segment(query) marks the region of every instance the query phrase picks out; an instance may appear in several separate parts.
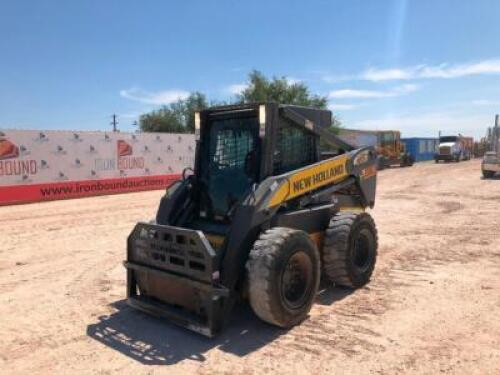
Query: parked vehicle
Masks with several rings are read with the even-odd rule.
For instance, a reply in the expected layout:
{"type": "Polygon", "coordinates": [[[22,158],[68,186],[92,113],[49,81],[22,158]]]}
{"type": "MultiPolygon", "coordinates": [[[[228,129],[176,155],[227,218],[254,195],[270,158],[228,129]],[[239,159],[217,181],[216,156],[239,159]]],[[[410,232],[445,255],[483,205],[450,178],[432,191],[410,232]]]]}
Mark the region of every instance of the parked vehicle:
{"type": "Polygon", "coordinates": [[[485,154],[482,163],[482,173],[485,178],[490,178],[494,177],[495,173],[500,172],[500,132],[499,117],[500,116],[496,115],[495,120],[495,126],[489,129],[488,133],[487,142],[489,150],[485,154]]]}
{"type": "Polygon", "coordinates": [[[339,135],[343,140],[358,146],[375,146],[378,156],[378,168],[379,170],[396,165],[401,167],[412,166],[415,160],[414,156],[406,150],[404,145],[401,141],[401,135],[399,131],[387,130],[389,131],[372,131],[345,129],[341,129],[339,135]],[[362,143],[368,141],[371,143],[362,143]]]}
{"type": "Polygon", "coordinates": [[[458,162],[464,160],[469,160],[472,158],[473,154],[474,141],[472,137],[465,137],[459,134],[460,135],[440,136],[439,139],[439,148],[434,157],[435,162],[437,163],[440,161],[451,161],[458,162]]]}

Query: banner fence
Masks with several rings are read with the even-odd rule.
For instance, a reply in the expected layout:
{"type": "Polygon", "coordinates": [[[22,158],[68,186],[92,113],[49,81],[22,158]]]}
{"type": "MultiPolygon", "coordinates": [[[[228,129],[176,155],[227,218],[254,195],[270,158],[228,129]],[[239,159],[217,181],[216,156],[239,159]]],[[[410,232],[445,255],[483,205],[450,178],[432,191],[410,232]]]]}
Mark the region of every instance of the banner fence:
{"type": "Polygon", "coordinates": [[[150,133],[92,132],[12,130],[0,130],[0,205],[61,199],[159,189],[164,189],[179,178],[184,168],[193,166],[195,145],[194,136],[190,134],[150,133]]]}

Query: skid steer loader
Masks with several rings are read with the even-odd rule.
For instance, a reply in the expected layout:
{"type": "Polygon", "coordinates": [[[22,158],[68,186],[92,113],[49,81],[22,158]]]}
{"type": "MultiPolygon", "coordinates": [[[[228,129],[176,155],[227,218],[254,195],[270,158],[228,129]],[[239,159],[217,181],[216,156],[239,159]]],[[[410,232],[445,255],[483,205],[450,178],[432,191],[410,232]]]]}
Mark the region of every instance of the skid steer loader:
{"type": "Polygon", "coordinates": [[[195,113],[196,153],[194,171],[184,171],[182,180],[169,187],[161,200],[155,221],[151,223],[138,223],[128,238],[126,267],[127,271],[127,295],[129,306],[164,318],[207,336],[213,336],[222,329],[235,302],[243,298],[248,300],[256,315],[268,323],[285,328],[298,324],[306,318],[317,293],[321,276],[336,284],[351,288],[361,287],[369,281],[374,268],[377,252],[377,233],[373,218],[364,210],[375,205],[377,152],[371,146],[355,149],[326,130],[331,124],[331,112],[299,106],[265,103],[216,107],[195,113]],[[320,151],[320,139],[336,146],[338,155],[322,160],[320,151]]]}

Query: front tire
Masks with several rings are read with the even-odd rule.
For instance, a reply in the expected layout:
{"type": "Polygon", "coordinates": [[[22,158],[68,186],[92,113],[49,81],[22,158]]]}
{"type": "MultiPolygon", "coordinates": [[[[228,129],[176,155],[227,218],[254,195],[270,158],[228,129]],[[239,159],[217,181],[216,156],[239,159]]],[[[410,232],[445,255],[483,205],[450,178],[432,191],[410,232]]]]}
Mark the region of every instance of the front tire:
{"type": "Polygon", "coordinates": [[[373,219],[368,213],[340,212],[335,215],[331,220],[328,228],[325,233],[323,252],[323,272],[329,280],[339,285],[351,288],[358,288],[363,286],[369,282],[375,266],[377,254],[378,242],[378,236],[376,227],[373,219]]]}
{"type": "Polygon", "coordinates": [[[410,154],[406,154],[401,158],[400,167],[409,167],[413,166],[414,162],[414,159],[412,155],[410,154]]]}
{"type": "Polygon", "coordinates": [[[318,249],[305,232],[298,230],[280,227],[275,227],[262,233],[250,252],[248,261],[246,265],[248,281],[248,291],[250,305],[257,316],[268,323],[285,328],[291,327],[303,321],[307,317],[315,298],[318,289],[320,278],[320,257],[318,249]]]}

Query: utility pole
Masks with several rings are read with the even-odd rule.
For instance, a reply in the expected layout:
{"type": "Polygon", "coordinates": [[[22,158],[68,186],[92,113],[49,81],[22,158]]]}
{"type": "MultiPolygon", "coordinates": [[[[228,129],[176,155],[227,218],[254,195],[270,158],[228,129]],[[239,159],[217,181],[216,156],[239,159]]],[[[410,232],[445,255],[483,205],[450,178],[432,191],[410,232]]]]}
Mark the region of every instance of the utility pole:
{"type": "Polygon", "coordinates": [[[118,131],[117,126],[118,125],[117,116],[118,115],[114,114],[112,116],[112,120],[111,125],[113,125],[113,132],[117,132],[118,131]]]}

